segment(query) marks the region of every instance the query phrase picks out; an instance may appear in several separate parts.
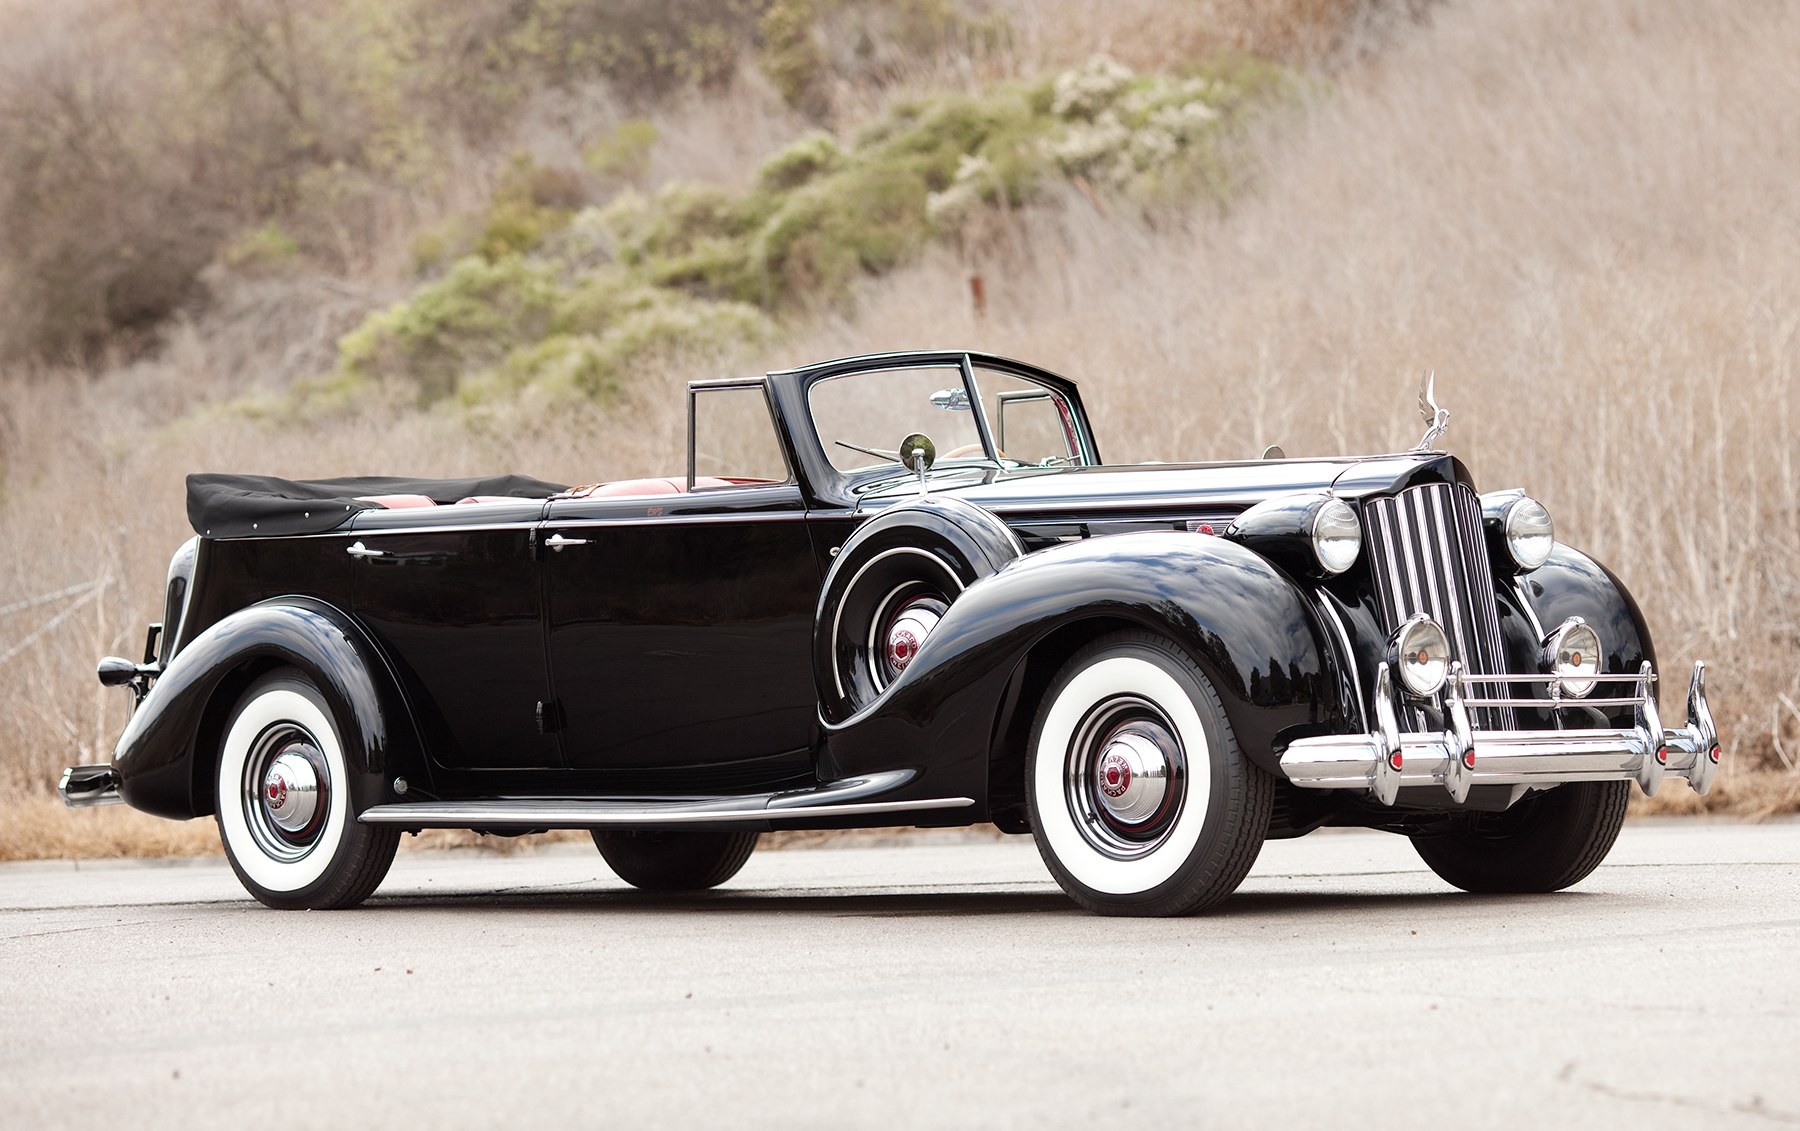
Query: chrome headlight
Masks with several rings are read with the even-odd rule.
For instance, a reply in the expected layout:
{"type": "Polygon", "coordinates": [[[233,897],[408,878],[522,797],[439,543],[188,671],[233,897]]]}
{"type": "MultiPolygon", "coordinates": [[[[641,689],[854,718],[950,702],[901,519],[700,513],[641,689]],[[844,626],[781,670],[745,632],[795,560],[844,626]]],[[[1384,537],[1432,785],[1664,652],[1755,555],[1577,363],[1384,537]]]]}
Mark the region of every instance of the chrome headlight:
{"type": "Polygon", "coordinates": [[[1396,672],[1404,688],[1412,695],[1423,698],[1435,694],[1443,685],[1447,677],[1449,661],[1448,641],[1443,629],[1430,617],[1420,614],[1411,618],[1399,628],[1389,642],[1387,659],[1390,667],[1396,672]]]}
{"type": "Polygon", "coordinates": [[[1321,492],[1309,491],[1274,497],[1252,506],[1236,517],[1224,531],[1224,537],[1252,550],[1294,574],[1322,580],[1342,573],[1357,561],[1362,545],[1361,523],[1355,510],[1348,504],[1321,492]]]}
{"type": "Polygon", "coordinates": [[[1315,512],[1311,527],[1312,547],[1320,568],[1329,575],[1341,574],[1355,562],[1362,546],[1362,532],[1360,522],[1355,512],[1348,504],[1336,499],[1327,499],[1315,512]]]}
{"type": "Polygon", "coordinates": [[[1557,676],[1562,692],[1577,699],[1586,696],[1594,689],[1600,669],[1601,643],[1596,631],[1579,617],[1571,617],[1550,634],[1544,643],[1545,662],[1551,674],[1557,676]]]}
{"type": "Polygon", "coordinates": [[[1506,545],[1513,560],[1522,570],[1529,571],[1543,565],[1550,555],[1554,545],[1554,530],[1552,521],[1546,509],[1535,500],[1527,496],[1521,496],[1504,508],[1502,519],[1502,528],[1506,545]]]}

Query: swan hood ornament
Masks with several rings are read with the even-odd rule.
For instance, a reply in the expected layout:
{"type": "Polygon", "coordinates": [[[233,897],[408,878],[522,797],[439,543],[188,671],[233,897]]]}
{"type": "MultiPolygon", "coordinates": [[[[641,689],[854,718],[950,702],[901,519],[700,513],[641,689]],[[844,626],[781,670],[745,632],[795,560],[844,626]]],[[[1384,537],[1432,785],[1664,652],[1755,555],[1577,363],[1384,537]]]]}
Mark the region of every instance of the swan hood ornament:
{"type": "Polygon", "coordinates": [[[1432,450],[1432,444],[1447,431],[1450,417],[1450,411],[1439,406],[1435,400],[1434,391],[1435,371],[1428,371],[1423,377],[1420,388],[1418,404],[1421,414],[1427,425],[1427,430],[1413,450],[1418,451],[1432,450]]]}

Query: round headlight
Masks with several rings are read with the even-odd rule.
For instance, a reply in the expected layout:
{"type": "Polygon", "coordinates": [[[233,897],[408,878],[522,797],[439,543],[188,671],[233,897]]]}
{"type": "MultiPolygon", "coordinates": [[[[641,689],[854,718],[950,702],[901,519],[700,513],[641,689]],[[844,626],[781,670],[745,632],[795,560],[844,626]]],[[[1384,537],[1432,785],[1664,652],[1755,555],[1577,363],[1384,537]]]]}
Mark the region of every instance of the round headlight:
{"type": "Polygon", "coordinates": [[[1555,630],[1545,643],[1546,662],[1565,694],[1578,698],[1587,696],[1594,688],[1600,668],[1601,643],[1595,630],[1579,618],[1571,617],[1555,630]]]}
{"type": "Polygon", "coordinates": [[[1355,562],[1362,544],[1362,534],[1360,522],[1354,510],[1341,500],[1329,499],[1318,508],[1313,519],[1311,537],[1314,554],[1321,569],[1329,575],[1341,574],[1355,562]]]}
{"type": "Polygon", "coordinates": [[[1535,500],[1528,497],[1521,497],[1506,509],[1503,524],[1506,543],[1513,559],[1522,570],[1534,570],[1545,563],[1554,545],[1554,531],[1551,519],[1545,508],[1535,500]]]}
{"type": "Polygon", "coordinates": [[[1447,675],[1449,660],[1448,641],[1442,628],[1428,616],[1418,615],[1409,620],[1396,632],[1389,645],[1389,663],[1396,671],[1405,689],[1414,696],[1425,697],[1436,693],[1443,685],[1447,675]]]}

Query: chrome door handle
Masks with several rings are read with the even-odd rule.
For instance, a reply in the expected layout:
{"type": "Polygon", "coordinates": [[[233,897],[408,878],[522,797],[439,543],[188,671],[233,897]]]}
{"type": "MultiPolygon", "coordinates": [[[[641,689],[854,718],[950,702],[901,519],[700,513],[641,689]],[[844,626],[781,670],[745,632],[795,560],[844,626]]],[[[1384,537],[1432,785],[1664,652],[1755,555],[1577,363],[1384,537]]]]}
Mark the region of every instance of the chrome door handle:
{"type": "Polygon", "coordinates": [[[570,546],[584,545],[589,544],[589,539],[569,538],[559,533],[548,538],[545,543],[551,550],[559,551],[570,546]]]}
{"type": "Polygon", "coordinates": [[[354,557],[363,558],[378,558],[386,555],[383,551],[366,548],[362,542],[358,541],[348,547],[346,552],[354,557]]]}

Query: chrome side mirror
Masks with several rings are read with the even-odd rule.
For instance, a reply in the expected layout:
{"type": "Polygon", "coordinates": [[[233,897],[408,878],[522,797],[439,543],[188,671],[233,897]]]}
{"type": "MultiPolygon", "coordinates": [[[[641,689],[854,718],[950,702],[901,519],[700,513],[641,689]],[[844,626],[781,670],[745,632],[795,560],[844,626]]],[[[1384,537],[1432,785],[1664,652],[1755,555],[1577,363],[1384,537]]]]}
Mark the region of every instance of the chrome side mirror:
{"type": "Polygon", "coordinates": [[[902,439],[898,447],[900,462],[909,470],[921,476],[935,464],[937,454],[934,442],[927,436],[921,433],[913,433],[902,439]]]}

